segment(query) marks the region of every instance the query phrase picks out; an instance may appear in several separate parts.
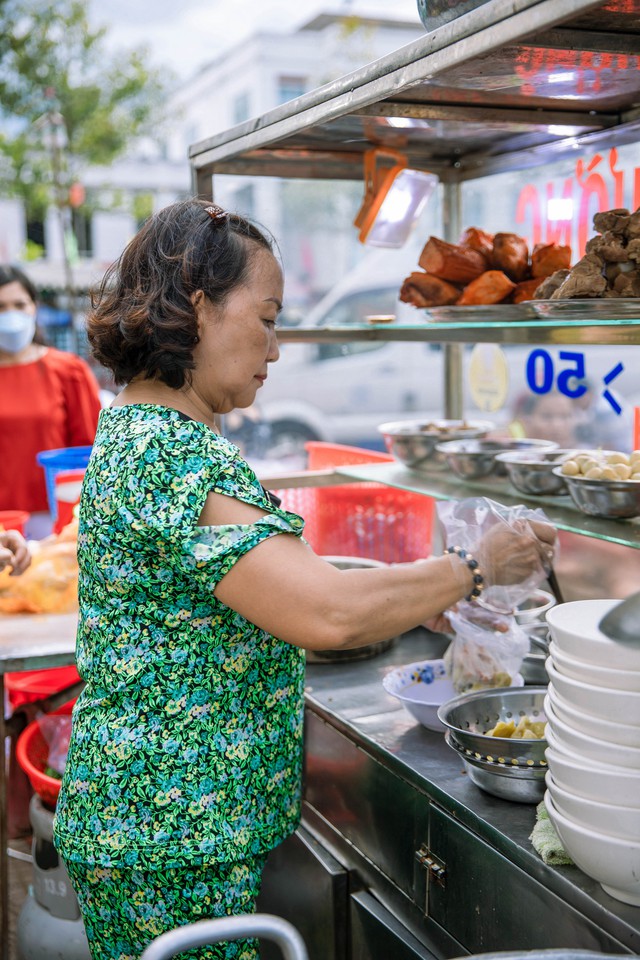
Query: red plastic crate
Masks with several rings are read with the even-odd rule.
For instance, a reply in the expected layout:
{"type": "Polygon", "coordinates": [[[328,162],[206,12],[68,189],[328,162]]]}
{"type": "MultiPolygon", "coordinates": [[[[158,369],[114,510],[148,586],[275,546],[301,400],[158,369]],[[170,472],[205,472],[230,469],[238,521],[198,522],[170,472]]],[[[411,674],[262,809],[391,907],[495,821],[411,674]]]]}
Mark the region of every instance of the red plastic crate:
{"type": "MultiPolygon", "coordinates": [[[[388,563],[413,561],[430,555],[433,530],[434,502],[431,498],[371,482],[364,482],[331,487],[301,488],[278,491],[284,507],[303,516],[305,520],[305,537],[317,553],[323,555],[356,556],[380,560],[388,563]]],[[[390,455],[352,446],[313,441],[306,444],[309,457],[308,469],[317,470],[341,466],[394,461],[390,455]]]]}

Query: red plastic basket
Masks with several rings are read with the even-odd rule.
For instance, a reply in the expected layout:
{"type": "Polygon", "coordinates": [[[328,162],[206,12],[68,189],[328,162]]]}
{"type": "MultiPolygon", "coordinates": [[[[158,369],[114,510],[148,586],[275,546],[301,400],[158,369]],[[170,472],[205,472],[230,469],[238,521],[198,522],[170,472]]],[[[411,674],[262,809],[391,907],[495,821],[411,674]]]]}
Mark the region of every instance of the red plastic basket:
{"type": "MultiPolygon", "coordinates": [[[[27,726],[18,739],[16,746],[16,755],[19,765],[26,774],[33,789],[48,808],[55,809],[61,785],[59,780],[48,775],[44,772],[48,764],[49,746],[42,733],[37,720],[27,726]]],[[[75,700],[69,702],[50,714],[67,715],[71,714],[75,700]]]]}
{"type": "Polygon", "coordinates": [[[6,531],[11,530],[16,530],[23,535],[25,531],[25,526],[31,515],[29,512],[20,510],[6,510],[0,512],[0,528],[6,531]]]}
{"type": "MultiPolygon", "coordinates": [[[[323,488],[302,488],[279,491],[284,507],[300,514],[305,520],[305,536],[316,552],[323,555],[356,556],[380,560],[387,563],[412,561],[430,555],[432,541],[434,510],[434,500],[408,491],[391,488],[379,483],[364,482],[323,488]]],[[[357,447],[315,441],[305,444],[309,456],[308,465],[309,470],[370,463],[393,462],[393,456],[357,447]]]]}
{"type": "Polygon", "coordinates": [[[50,668],[42,670],[7,673],[5,677],[5,685],[11,706],[14,710],[23,704],[33,702],[62,691],[80,681],[80,677],[74,664],[55,668],[50,668]]]}

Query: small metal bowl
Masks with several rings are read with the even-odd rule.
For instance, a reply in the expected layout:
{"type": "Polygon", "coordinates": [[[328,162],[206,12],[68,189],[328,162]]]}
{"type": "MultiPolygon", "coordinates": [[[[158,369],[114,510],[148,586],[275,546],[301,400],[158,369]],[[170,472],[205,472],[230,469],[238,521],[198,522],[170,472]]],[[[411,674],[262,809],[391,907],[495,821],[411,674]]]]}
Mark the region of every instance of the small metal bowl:
{"type": "Polygon", "coordinates": [[[446,743],[459,754],[471,782],[488,794],[512,801],[523,803],[539,803],[543,798],[546,787],[545,776],[547,768],[540,767],[532,769],[506,766],[502,764],[472,757],[463,749],[458,746],[448,730],[445,735],[446,743]]]}
{"type": "Polygon", "coordinates": [[[526,624],[524,628],[530,638],[530,650],[525,656],[521,665],[520,670],[526,685],[546,686],[550,682],[546,669],[546,660],[549,654],[548,648],[549,644],[549,626],[543,619],[526,624]]]}
{"type": "Polygon", "coordinates": [[[484,791],[503,798],[520,802],[538,803],[544,792],[544,775],[547,769],[545,754],[547,743],[546,739],[534,740],[491,737],[485,734],[499,721],[519,720],[523,715],[536,720],[546,720],[543,707],[547,687],[525,686],[476,691],[459,696],[440,707],[438,717],[447,729],[446,741],[462,757],[471,780],[484,791]]]}
{"type": "Polygon", "coordinates": [[[550,450],[557,449],[558,445],[551,441],[535,439],[503,438],[479,439],[459,440],[437,444],[436,449],[444,458],[448,466],[462,479],[478,479],[489,475],[506,476],[506,466],[495,459],[499,453],[517,451],[550,450]]]}
{"type": "Polygon", "coordinates": [[[521,625],[528,624],[542,620],[549,609],[555,605],[556,601],[553,595],[547,591],[537,589],[515,609],[514,614],[517,623],[521,625]]]}
{"type": "Polygon", "coordinates": [[[573,502],[582,512],[591,516],[610,519],[629,519],[640,515],[640,482],[633,480],[616,480],[594,479],[583,476],[570,476],[562,474],[561,467],[555,467],[552,472],[564,479],[573,502]]]}
{"type": "Polygon", "coordinates": [[[568,449],[535,449],[530,451],[523,450],[509,451],[496,454],[496,461],[504,465],[510,481],[517,490],[528,495],[553,495],[568,494],[568,489],[563,477],[553,473],[553,469],[577,451],[568,449]]]}
{"type": "Polygon", "coordinates": [[[445,465],[443,458],[436,451],[436,445],[440,442],[484,437],[495,425],[488,421],[444,420],[420,421],[419,420],[390,422],[382,424],[377,428],[383,436],[387,450],[399,461],[413,470],[441,468],[445,465]]]}
{"type": "Polygon", "coordinates": [[[548,685],[549,679],[546,669],[546,655],[540,652],[529,652],[524,658],[520,668],[520,672],[525,682],[525,685],[534,686],[548,685]]]}

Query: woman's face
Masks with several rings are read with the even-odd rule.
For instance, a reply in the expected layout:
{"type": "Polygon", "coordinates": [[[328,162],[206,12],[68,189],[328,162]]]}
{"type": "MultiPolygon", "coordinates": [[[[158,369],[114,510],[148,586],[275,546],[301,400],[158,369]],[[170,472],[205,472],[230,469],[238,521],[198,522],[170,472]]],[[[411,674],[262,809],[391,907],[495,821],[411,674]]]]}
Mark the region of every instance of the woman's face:
{"type": "Polygon", "coordinates": [[[3,363],[19,361],[26,356],[31,347],[36,328],[35,321],[37,307],[27,290],[22,285],[19,281],[12,281],[0,286],[0,357],[3,363]]]}
{"type": "Polygon", "coordinates": [[[537,399],[535,409],[527,416],[522,418],[525,422],[527,436],[557,442],[561,448],[567,448],[575,445],[575,432],[576,413],[572,400],[565,396],[558,393],[545,395],[537,399]]]}
{"type": "Polygon", "coordinates": [[[36,304],[22,285],[17,281],[13,281],[0,287],[0,313],[12,310],[21,311],[35,317],[36,313],[36,304]]]}
{"type": "Polygon", "coordinates": [[[279,357],[275,326],[278,314],[282,307],[283,287],[282,271],[274,256],[267,250],[250,241],[250,264],[246,283],[233,290],[223,307],[214,306],[200,291],[195,298],[199,340],[194,349],[195,368],[192,377],[192,389],[216,413],[227,413],[235,408],[246,408],[254,402],[258,390],[267,379],[268,364],[276,361],[279,357]]]}

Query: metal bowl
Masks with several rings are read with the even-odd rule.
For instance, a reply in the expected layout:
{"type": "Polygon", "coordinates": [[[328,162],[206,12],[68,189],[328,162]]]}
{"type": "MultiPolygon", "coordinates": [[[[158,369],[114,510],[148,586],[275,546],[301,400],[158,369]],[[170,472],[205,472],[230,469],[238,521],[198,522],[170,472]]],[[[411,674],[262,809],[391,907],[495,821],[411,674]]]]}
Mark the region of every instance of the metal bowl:
{"type": "Polygon", "coordinates": [[[559,476],[553,472],[554,468],[570,457],[576,451],[568,449],[536,449],[528,451],[521,450],[504,452],[496,454],[496,461],[504,465],[510,481],[516,489],[523,493],[531,495],[552,495],[567,494],[568,490],[563,476],[559,476]]]}
{"type": "Polygon", "coordinates": [[[484,437],[494,426],[490,421],[445,420],[421,421],[417,420],[382,423],[377,429],[383,436],[387,450],[399,461],[413,470],[441,468],[444,466],[444,460],[436,451],[436,445],[440,442],[484,437]]]}
{"type": "Polygon", "coordinates": [[[520,668],[520,672],[526,684],[539,686],[548,685],[549,679],[546,669],[546,660],[549,654],[548,650],[549,644],[549,628],[545,620],[525,624],[524,628],[530,639],[530,650],[525,656],[520,668]]]}
{"type": "Polygon", "coordinates": [[[562,477],[567,486],[572,500],[579,510],[591,516],[612,519],[626,519],[640,516],[640,482],[633,480],[612,480],[594,479],[583,476],[571,476],[563,475],[560,467],[555,467],[552,472],[562,477]]]}
{"type": "Polygon", "coordinates": [[[446,741],[462,758],[470,778],[478,787],[493,795],[518,802],[538,803],[544,792],[544,775],[547,769],[545,754],[547,743],[545,739],[536,740],[489,737],[485,733],[499,721],[519,720],[523,715],[538,720],[546,720],[543,707],[547,687],[513,687],[472,692],[458,697],[443,705],[438,711],[438,717],[447,729],[446,741]]]}
{"type": "Polygon", "coordinates": [[[549,680],[545,665],[546,661],[546,655],[540,652],[532,651],[526,654],[520,668],[520,672],[525,682],[525,685],[534,686],[548,685],[549,680]]]}
{"type": "Polygon", "coordinates": [[[521,625],[529,624],[543,619],[546,613],[556,602],[555,597],[547,591],[537,589],[515,609],[514,614],[517,623],[521,625]]]}
{"type": "Polygon", "coordinates": [[[521,686],[479,690],[463,694],[449,701],[437,710],[439,718],[452,735],[458,746],[468,751],[471,756],[493,762],[507,763],[511,766],[528,767],[545,763],[544,753],[546,746],[546,740],[513,739],[489,736],[486,732],[499,721],[507,722],[512,719],[517,723],[520,718],[525,716],[537,720],[546,720],[544,709],[544,698],[547,692],[546,687],[527,687],[521,686]]]}
{"type": "Polygon", "coordinates": [[[487,793],[507,800],[526,803],[538,803],[544,797],[546,767],[527,768],[511,767],[495,762],[491,762],[471,756],[456,743],[450,731],[446,731],[445,736],[446,743],[459,754],[471,782],[487,793]]]}
{"type": "Polygon", "coordinates": [[[459,440],[437,444],[436,449],[444,458],[448,466],[462,479],[475,479],[491,475],[506,476],[506,466],[495,459],[499,453],[516,451],[551,450],[559,448],[557,444],[551,441],[535,439],[503,438],[479,439],[459,440]]]}

